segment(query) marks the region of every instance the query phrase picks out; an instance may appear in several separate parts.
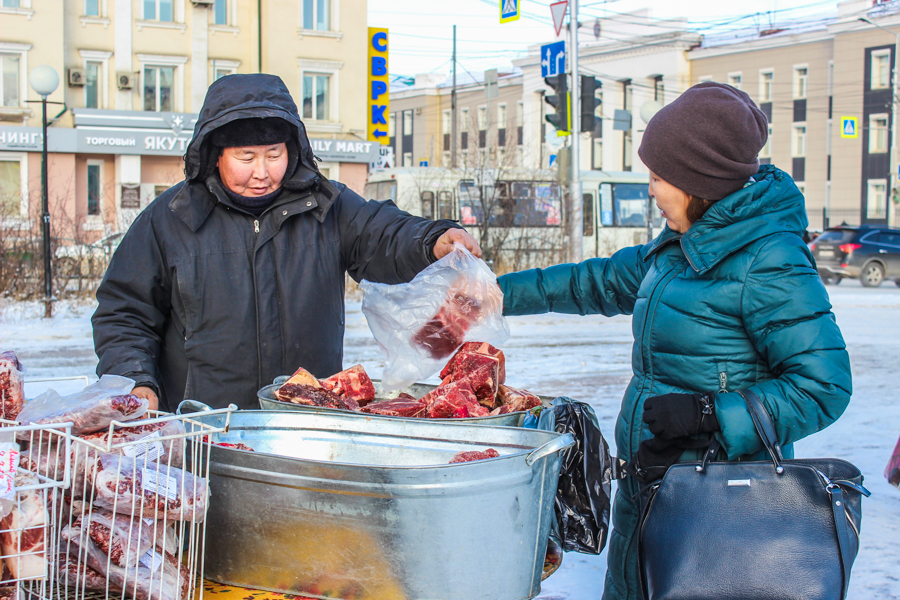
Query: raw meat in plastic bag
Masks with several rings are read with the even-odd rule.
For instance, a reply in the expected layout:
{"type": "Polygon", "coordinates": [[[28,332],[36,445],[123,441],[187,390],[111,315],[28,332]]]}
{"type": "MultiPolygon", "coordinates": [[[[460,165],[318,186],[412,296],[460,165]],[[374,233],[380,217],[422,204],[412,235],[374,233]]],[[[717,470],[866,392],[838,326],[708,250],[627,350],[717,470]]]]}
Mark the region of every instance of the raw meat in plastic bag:
{"type": "MultiPolygon", "coordinates": [[[[0,521],[0,549],[12,574],[17,579],[36,578],[45,577],[47,567],[46,552],[46,526],[48,522],[44,490],[33,490],[17,491],[18,501],[12,511],[0,521]]],[[[38,476],[21,470],[16,476],[15,483],[16,488],[39,484],[38,476]]]]}
{"type": "Polygon", "coordinates": [[[185,429],[180,420],[170,420],[161,422],[142,424],[136,424],[126,427],[116,427],[113,432],[110,444],[110,432],[107,430],[81,436],[85,440],[91,443],[104,448],[105,453],[117,454],[131,458],[137,458],[138,462],[142,462],[146,454],[146,461],[181,468],[183,461],[185,441],[184,439],[185,429]],[[181,436],[171,439],[159,439],[171,436],[181,436]],[[135,441],[144,441],[140,444],[130,444],[135,441]],[[108,445],[114,446],[106,452],[108,445]],[[116,448],[116,445],[129,444],[116,448]]]}
{"type": "Polygon", "coordinates": [[[24,380],[23,373],[24,369],[13,351],[0,352],[0,418],[10,420],[16,420],[24,405],[24,380]]]}
{"type": "Polygon", "coordinates": [[[144,554],[156,545],[165,543],[169,551],[174,550],[174,540],[166,540],[167,531],[165,522],[147,518],[143,519],[137,516],[120,515],[98,507],[91,507],[87,513],[77,518],[75,523],[85,529],[90,538],[103,553],[107,555],[114,564],[124,567],[131,567],[137,565],[144,554]]]}
{"type": "Polygon", "coordinates": [[[206,481],[178,468],[144,462],[115,455],[101,455],[101,466],[94,478],[94,505],[124,514],[159,519],[200,522],[205,518],[208,492],[206,481]]]}
{"type": "Polygon", "coordinates": [[[900,487],[900,440],[899,438],[897,444],[889,461],[884,474],[890,484],[900,487]]]}
{"type": "MultiPolygon", "coordinates": [[[[103,375],[101,379],[80,392],[63,397],[53,390],[49,390],[29,402],[19,415],[19,422],[23,424],[50,424],[70,421],[74,423],[71,433],[78,435],[93,433],[109,427],[113,420],[125,422],[137,419],[144,415],[149,407],[149,401],[129,394],[134,386],[134,381],[124,377],[112,375],[103,375]]],[[[29,436],[29,432],[25,432],[21,435],[29,436]]]]}
{"type": "MultiPolygon", "coordinates": [[[[57,554],[55,565],[58,582],[65,586],[91,591],[105,591],[107,582],[102,574],[81,562],[75,557],[68,555],[64,550],[57,554]]],[[[114,585],[110,585],[110,592],[121,592],[114,585]]]]}
{"type": "Polygon", "coordinates": [[[85,530],[83,523],[74,523],[64,527],[60,534],[63,541],[68,543],[69,554],[109,579],[111,589],[125,589],[127,594],[138,600],[186,600],[190,586],[189,571],[186,566],[180,565],[172,553],[161,553],[157,547],[147,551],[141,558],[136,566],[127,568],[115,564],[109,558],[93,541],[85,530]]]}
{"type": "Polygon", "coordinates": [[[371,330],[387,359],[381,383],[385,390],[396,390],[426,378],[439,371],[449,357],[467,340],[478,340],[499,346],[510,337],[509,327],[503,315],[503,297],[494,275],[483,261],[477,259],[462,246],[455,243],[455,250],[423,270],[409,284],[391,285],[363,281],[360,286],[363,291],[362,309],[371,330]]]}
{"type": "Polygon", "coordinates": [[[6,517],[13,508],[16,499],[15,484],[16,473],[19,462],[19,446],[15,441],[15,434],[0,429],[0,518],[6,517]]]}

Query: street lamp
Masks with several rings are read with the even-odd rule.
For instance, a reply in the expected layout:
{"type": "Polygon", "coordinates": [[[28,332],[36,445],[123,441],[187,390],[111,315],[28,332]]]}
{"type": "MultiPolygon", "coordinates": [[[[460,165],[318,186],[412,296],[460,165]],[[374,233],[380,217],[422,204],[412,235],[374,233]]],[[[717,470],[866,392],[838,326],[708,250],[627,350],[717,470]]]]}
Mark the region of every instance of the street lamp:
{"type": "Polygon", "coordinates": [[[42,97],[42,160],[41,183],[43,255],[44,271],[45,317],[49,318],[52,314],[51,258],[50,229],[50,219],[48,203],[47,146],[47,97],[55,91],[59,84],[59,76],[51,66],[41,65],[32,70],[29,79],[32,89],[42,97]]]}
{"type": "Polygon", "coordinates": [[[898,91],[898,77],[900,77],[900,33],[896,33],[875,23],[866,17],[858,17],[858,20],[873,26],[895,36],[894,61],[894,65],[892,81],[892,95],[891,99],[892,121],[892,129],[891,160],[885,192],[885,208],[886,212],[885,217],[887,224],[890,225],[891,199],[893,187],[894,166],[897,165],[897,143],[898,127],[897,120],[898,91]]]}

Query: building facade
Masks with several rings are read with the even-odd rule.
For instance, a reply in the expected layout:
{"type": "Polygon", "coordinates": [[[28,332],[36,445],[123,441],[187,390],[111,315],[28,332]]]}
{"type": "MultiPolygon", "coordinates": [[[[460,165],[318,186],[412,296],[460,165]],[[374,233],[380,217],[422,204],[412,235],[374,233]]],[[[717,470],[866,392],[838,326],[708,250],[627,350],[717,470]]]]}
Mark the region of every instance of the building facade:
{"type": "Polygon", "coordinates": [[[23,0],[4,0],[0,13],[0,65],[3,73],[0,91],[0,193],[5,221],[20,226],[34,224],[40,211],[41,135],[41,107],[27,77],[37,65],[50,65],[60,76],[60,87],[49,97],[48,164],[52,235],[58,239],[90,240],[126,229],[136,214],[163,190],[184,178],[182,158],[210,83],[228,74],[266,72],[282,77],[295,99],[325,173],[362,192],[369,164],[378,153],[376,145],[366,141],[365,99],[367,19],[365,1],[311,0],[73,0],[58,4],[23,0]]]}
{"type": "Polygon", "coordinates": [[[769,141],[760,154],[760,162],[776,164],[791,175],[805,195],[811,230],[841,223],[895,225],[900,221],[896,203],[897,160],[891,156],[895,151],[895,76],[896,34],[900,35],[900,3],[841,2],[838,14],[803,28],[776,27],[719,44],[712,40],[689,53],[693,83],[712,80],[730,84],[748,93],[769,118],[769,141]],[[867,19],[882,29],[860,19],[867,19]]]}

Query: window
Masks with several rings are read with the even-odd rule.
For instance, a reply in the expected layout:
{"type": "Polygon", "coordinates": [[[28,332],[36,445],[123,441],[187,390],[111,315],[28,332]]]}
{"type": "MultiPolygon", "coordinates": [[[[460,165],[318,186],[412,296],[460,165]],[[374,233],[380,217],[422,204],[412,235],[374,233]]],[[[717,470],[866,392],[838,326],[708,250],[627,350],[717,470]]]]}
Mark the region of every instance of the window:
{"type": "Polygon", "coordinates": [[[405,152],[402,156],[403,163],[402,166],[405,167],[409,167],[413,166],[412,156],[412,152],[405,152]]]}
{"type": "Polygon", "coordinates": [[[7,54],[0,54],[0,67],[2,67],[2,79],[0,79],[0,97],[2,97],[2,106],[7,107],[18,107],[21,103],[19,88],[20,82],[20,57],[7,54]]]}
{"type": "Polygon", "coordinates": [[[174,91],[175,67],[167,66],[145,66],[143,71],[144,77],[144,111],[167,112],[174,111],[174,91]]]}
{"type": "Polygon", "coordinates": [[[237,73],[238,68],[241,64],[240,61],[225,60],[219,59],[212,59],[210,63],[212,67],[213,81],[220,79],[225,76],[237,73]]]}
{"type": "Polygon", "coordinates": [[[23,178],[22,159],[9,160],[4,158],[0,160],[0,217],[14,216],[18,216],[22,214],[22,200],[26,196],[23,186],[25,179],[23,178]]]}
{"type": "Polygon", "coordinates": [[[794,125],[792,129],[792,157],[805,157],[806,153],[806,124],[794,125]]]}
{"type": "Polygon", "coordinates": [[[627,171],[631,171],[632,167],[632,133],[630,129],[624,133],[623,140],[623,170],[627,171]]]}
{"type": "Polygon", "coordinates": [[[233,74],[233,70],[226,68],[215,68],[214,73],[214,81],[220,79],[225,76],[233,74]]]}
{"type": "Polygon", "coordinates": [[[329,93],[330,75],[311,73],[307,72],[303,74],[302,85],[303,85],[302,96],[302,117],[305,119],[325,121],[329,119],[330,94],[329,93]]]}
{"type": "Polygon", "coordinates": [[[464,109],[460,110],[460,122],[459,127],[462,132],[468,132],[468,126],[469,112],[468,107],[464,109]]]}
{"type": "Polygon", "coordinates": [[[302,0],[303,8],[303,29],[326,31],[330,30],[330,0],[302,0]]]}
{"type": "Polygon", "coordinates": [[[430,191],[423,191],[420,196],[421,200],[421,217],[432,220],[435,218],[434,208],[435,193],[430,191]]]}
{"type": "Polygon", "coordinates": [[[592,194],[586,193],[583,196],[583,236],[592,236],[594,233],[594,199],[592,194]]]}
{"type": "Polygon", "coordinates": [[[173,0],[143,0],[144,11],[143,16],[144,20],[156,20],[164,22],[173,22],[173,0]]]}
{"type": "Polygon", "coordinates": [[[100,0],[84,0],[84,16],[91,16],[100,17],[100,0]]]}
{"type": "MultiPolygon", "coordinates": [[[[653,90],[653,99],[661,104],[664,104],[664,97],[665,93],[664,90],[663,75],[658,75],[654,77],[653,90]]],[[[602,99],[602,88],[598,86],[594,94],[602,99]]]]}
{"type": "Polygon", "coordinates": [[[476,186],[472,181],[464,181],[459,184],[460,220],[463,225],[481,225],[485,217],[485,208],[490,208],[490,224],[494,226],[517,227],[552,227],[559,226],[561,222],[561,195],[559,186],[555,183],[547,182],[499,182],[494,186],[476,186]]]}
{"type": "Polygon", "coordinates": [[[5,8],[20,8],[20,0],[3,0],[2,3],[2,7],[5,8]]]}
{"type": "Polygon", "coordinates": [[[602,170],[603,161],[602,160],[602,154],[603,142],[602,138],[593,138],[592,155],[592,169],[597,170],[602,170]]]}
{"type": "Polygon", "coordinates": [[[807,98],[808,84],[808,67],[794,67],[793,84],[793,99],[803,99],[807,98]]]}
{"type": "Polygon", "coordinates": [[[477,114],[477,124],[479,130],[487,130],[487,110],[486,106],[479,106],[477,114]]]}
{"type": "Polygon", "coordinates": [[[759,153],[759,158],[771,158],[771,147],[773,136],[773,128],[771,122],[768,125],[768,133],[765,145],[762,148],[759,153]]]}
{"type": "Polygon", "coordinates": [[[890,50],[880,50],[871,52],[871,80],[870,85],[871,89],[884,89],[889,87],[890,83],[890,50]]]}
{"type": "MultiPolygon", "coordinates": [[[[649,200],[649,193],[648,186],[644,184],[616,183],[612,185],[612,192],[615,220],[615,226],[632,227],[646,227],[646,213],[649,200]]],[[[662,219],[658,209],[654,209],[653,225],[659,227],[662,219]]]]}
{"type": "Polygon", "coordinates": [[[452,128],[451,114],[451,110],[444,110],[442,114],[442,134],[449,134],[452,128]]]}
{"type": "Polygon", "coordinates": [[[227,16],[228,8],[228,0],[214,0],[213,13],[213,24],[218,25],[228,25],[228,20],[227,16]]]}
{"type": "Polygon", "coordinates": [[[773,89],[774,71],[761,71],[759,78],[759,102],[771,102],[773,98],[773,89]]]}
{"type": "Polygon", "coordinates": [[[413,110],[404,110],[403,113],[403,136],[409,136],[413,134],[413,110]]]}
{"type": "Polygon", "coordinates": [[[100,103],[100,76],[102,63],[88,60],[85,64],[86,80],[84,88],[85,100],[85,108],[101,108],[100,103]]]}
{"type": "Polygon", "coordinates": [[[879,180],[869,180],[867,188],[867,218],[872,219],[882,219],[886,217],[886,182],[883,178],[879,180]]]}
{"type": "Polygon", "coordinates": [[[877,114],[869,116],[869,153],[882,153],[887,152],[888,124],[888,116],[885,114],[877,114]]]}
{"type": "Polygon", "coordinates": [[[739,73],[730,73],[728,76],[728,84],[737,89],[740,90],[742,89],[742,74],[738,72],[739,73]]]}
{"type": "Polygon", "coordinates": [[[499,104],[497,108],[497,129],[506,129],[507,125],[507,108],[506,104],[499,104]]]}
{"type": "Polygon", "coordinates": [[[101,195],[101,164],[89,162],[87,166],[87,215],[100,215],[101,195]]]}
{"type": "Polygon", "coordinates": [[[438,219],[453,219],[453,204],[452,193],[449,191],[440,191],[438,194],[438,219]]]}
{"type": "Polygon", "coordinates": [[[517,127],[524,127],[524,102],[518,102],[517,104],[516,119],[516,123],[517,127]]]}

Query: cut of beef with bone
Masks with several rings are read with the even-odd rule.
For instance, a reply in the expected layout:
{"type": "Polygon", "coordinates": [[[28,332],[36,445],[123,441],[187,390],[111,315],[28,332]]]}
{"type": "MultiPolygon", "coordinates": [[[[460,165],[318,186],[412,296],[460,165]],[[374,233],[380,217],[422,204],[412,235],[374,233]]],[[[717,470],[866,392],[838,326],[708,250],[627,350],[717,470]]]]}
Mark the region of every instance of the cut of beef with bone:
{"type": "Polygon", "coordinates": [[[24,405],[24,389],[23,368],[16,355],[13,351],[0,352],[0,418],[11,420],[16,420],[24,405]]]}
{"type": "Polygon", "coordinates": [[[505,358],[502,352],[489,344],[482,342],[466,342],[450,360],[441,372],[440,376],[445,384],[456,381],[467,381],[471,386],[479,403],[491,410],[498,405],[497,398],[498,386],[505,381],[505,358]]]}
{"type": "Polygon", "coordinates": [[[454,372],[471,370],[471,364],[482,364],[481,361],[472,362],[473,357],[483,356],[496,358],[499,364],[498,384],[505,384],[506,377],[504,353],[487,342],[466,342],[448,362],[439,374],[442,380],[446,378],[454,372]]]}
{"type": "Polygon", "coordinates": [[[361,407],[375,400],[375,386],[361,364],[355,366],[340,372],[327,379],[319,381],[321,385],[339,396],[356,401],[361,407]]]}
{"type": "MultiPolygon", "coordinates": [[[[17,493],[17,501],[11,512],[0,520],[0,548],[13,577],[17,579],[44,577],[47,565],[45,540],[46,536],[47,514],[44,490],[30,490],[17,493]]],[[[39,484],[40,480],[34,474],[22,471],[15,475],[15,487],[20,487],[39,484]]]]}
{"type": "Polygon", "coordinates": [[[462,418],[486,416],[490,413],[487,408],[479,404],[471,385],[465,381],[460,381],[442,385],[430,392],[420,400],[427,405],[427,418],[462,418]]]}
{"type": "Polygon", "coordinates": [[[503,406],[508,408],[508,412],[515,412],[528,410],[541,405],[541,401],[539,397],[525,390],[521,390],[507,386],[500,385],[498,394],[503,406]]]}
{"type": "Polygon", "coordinates": [[[323,387],[315,387],[303,384],[297,384],[286,382],[276,392],[276,396],[280,401],[310,406],[358,411],[359,407],[358,403],[351,398],[339,396],[323,387]]]}
{"type": "Polygon", "coordinates": [[[361,412],[380,415],[391,416],[421,418],[426,416],[427,409],[427,405],[423,402],[406,393],[401,393],[397,398],[369,403],[361,409],[361,412]]]}

